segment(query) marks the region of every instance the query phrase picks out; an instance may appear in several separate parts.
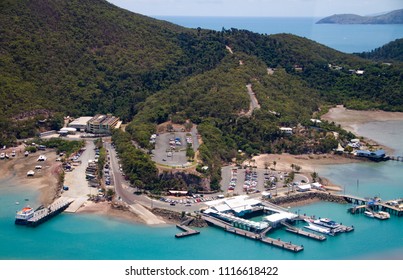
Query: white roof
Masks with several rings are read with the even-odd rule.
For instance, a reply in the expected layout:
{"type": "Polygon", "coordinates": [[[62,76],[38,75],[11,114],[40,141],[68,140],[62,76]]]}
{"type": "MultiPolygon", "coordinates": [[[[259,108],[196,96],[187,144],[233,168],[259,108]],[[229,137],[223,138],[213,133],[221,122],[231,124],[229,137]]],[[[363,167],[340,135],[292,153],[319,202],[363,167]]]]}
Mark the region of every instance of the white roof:
{"type": "Polygon", "coordinates": [[[297,217],[297,215],[292,213],[286,212],[279,212],[281,213],[276,213],[265,217],[264,220],[272,223],[279,222],[286,219],[292,219],[297,217]]]}
{"type": "Polygon", "coordinates": [[[66,132],[70,132],[77,131],[76,128],[70,127],[64,127],[60,129],[61,132],[65,131],[66,132]]]}
{"type": "Polygon", "coordinates": [[[76,125],[87,125],[88,121],[92,119],[92,117],[84,116],[85,117],[80,117],[76,119],[70,123],[69,122],[69,126],[76,125]]]}
{"type": "Polygon", "coordinates": [[[297,188],[305,190],[311,189],[311,185],[309,184],[304,184],[302,185],[298,185],[297,188]]]}
{"type": "Polygon", "coordinates": [[[218,211],[218,212],[222,212],[231,210],[231,208],[226,204],[220,204],[215,206],[214,205],[214,209],[218,211]]]}

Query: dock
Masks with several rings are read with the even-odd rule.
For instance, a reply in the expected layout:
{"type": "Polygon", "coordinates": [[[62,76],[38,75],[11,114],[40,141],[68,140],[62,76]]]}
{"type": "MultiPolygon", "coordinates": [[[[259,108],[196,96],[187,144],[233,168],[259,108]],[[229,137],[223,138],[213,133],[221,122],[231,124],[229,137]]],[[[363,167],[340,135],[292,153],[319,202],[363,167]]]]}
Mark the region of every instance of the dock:
{"type": "Polygon", "coordinates": [[[293,226],[285,222],[280,223],[286,228],[286,231],[299,235],[316,240],[321,241],[327,240],[325,236],[312,233],[305,231],[299,228],[293,226]]]}
{"type": "MultiPolygon", "coordinates": [[[[367,199],[359,198],[354,197],[354,201],[357,202],[359,201],[358,205],[349,208],[348,211],[350,214],[362,213],[366,210],[372,211],[377,210],[379,210],[387,212],[391,214],[393,214],[399,217],[403,217],[403,207],[400,206],[403,205],[403,199],[390,200],[386,201],[377,201],[369,206],[368,201],[367,199]],[[392,204],[392,202],[397,202],[396,204],[392,204]]],[[[352,199],[351,195],[350,198],[352,199]]],[[[344,196],[347,197],[349,196],[344,196]]]]}
{"type": "Polygon", "coordinates": [[[234,228],[232,225],[221,220],[207,215],[203,215],[202,218],[208,223],[221,228],[228,232],[252,239],[283,249],[294,252],[300,252],[305,248],[302,246],[296,245],[289,242],[285,242],[279,239],[275,239],[267,237],[264,237],[260,234],[237,228],[234,228]]]}
{"type": "Polygon", "coordinates": [[[175,235],[176,238],[180,238],[193,235],[200,234],[200,232],[196,230],[192,229],[189,227],[187,226],[195,219],[193,218],[192,217],[187,219],[180,224],[178,224],[175,226],[183,231],[183,232],[176,234],[175,235]]]}
{"type": "Polygon", "coordinates": [[[200,234],[200,232],[196,230],[192,229],[187,226],[177,224],[176,227],[184,231],[175,235],[176,238],[180,238],[193,235],[200,234]]]}
{"type": "Polygon", "coordinates": [[[72,199],[58,198],[60,199],[55,200],[52,204],[45,208],[37,209],[39,210],[35,211],[34,216],[28,220],[26,225],[34,227],[48,220],[58,214],[64,211],[73,201],[72,199]]]}

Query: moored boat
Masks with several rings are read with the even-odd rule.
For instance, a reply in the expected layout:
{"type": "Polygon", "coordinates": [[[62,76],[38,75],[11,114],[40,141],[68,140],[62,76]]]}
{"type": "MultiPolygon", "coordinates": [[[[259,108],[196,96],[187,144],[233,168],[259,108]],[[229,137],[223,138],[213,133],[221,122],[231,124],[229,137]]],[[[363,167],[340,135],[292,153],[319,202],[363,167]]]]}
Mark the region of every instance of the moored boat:
{"type": "Polygon", "coordinates": [[[375,213],[374,212],[374,216],[375,218],[383,220],[388,219],[390,218],[390,214],[387,212],[383,211],[379,211],[375,213]]]}
{"type": "Polygon", "coordinates": [[[17,212],[15,219],[15,224],[24,225],[28,224],[28,220],[32,218],[33,217],[35,212],[33,208],[29,207],[24,207],[23,209],[17,212]]]}
{"type": "Polygon", "coordinates": [[[364,213],[365,216],[372,218],[374,218],[374,213],[371,211],[366,210],[364,213]]]}
{"type": "Polygon", "coordinates": [[[339,227],[340,225],[341,224],[337,223],[334,221],[327,218],[321,218],[319,219],[313,220],[312,222],[317,225],[323,226],[328,228],[335,229],[339,227]]]}
{"type": "Polygon", "coordinates": [[[325,234],[334,236],[334,232],[333,229],[328,228],[314,224],[311,219],[305,219],[305,220],[308,224],[309,225],[304,227],[310,230],[325,234]]]}

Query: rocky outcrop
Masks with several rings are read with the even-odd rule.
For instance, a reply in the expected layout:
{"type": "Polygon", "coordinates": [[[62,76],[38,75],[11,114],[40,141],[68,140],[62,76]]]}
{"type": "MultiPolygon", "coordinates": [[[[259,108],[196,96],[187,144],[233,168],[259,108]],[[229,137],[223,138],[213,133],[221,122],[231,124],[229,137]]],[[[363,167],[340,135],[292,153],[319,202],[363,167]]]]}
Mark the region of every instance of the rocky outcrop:
{"type": "MultiPolygon", "coordinates": [[[[155,208],[151,210],[154,214],[159,216],[165,220],[174,223],[178,223],[178,225],[190,217],[183,212],[178,212],[165,209],[157,208],[155,208]]],[[[207,223],[202,219],[198,216],[191,216],[194,218],[188,225],[188,226],[195,227],[206,227],[207,223]]]]}

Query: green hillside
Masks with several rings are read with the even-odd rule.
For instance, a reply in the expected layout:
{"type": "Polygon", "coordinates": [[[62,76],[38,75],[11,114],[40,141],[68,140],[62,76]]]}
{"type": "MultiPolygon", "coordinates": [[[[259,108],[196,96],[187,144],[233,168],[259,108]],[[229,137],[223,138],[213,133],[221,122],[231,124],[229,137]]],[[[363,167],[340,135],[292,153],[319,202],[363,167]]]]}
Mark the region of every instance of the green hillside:
{"type": "Polygon", "coordinates": [[[396,61],[403,62],[403,37],[402,39],[398,39],[387,44],[379,48],[374,49],[373,51],[356,54],[364,58],[371,59],[379,61],[387,62],[396,61]]]}
{"type": "MultiPolygon", "coordinates": [[[[136,140],[144,147],[150,147],[148,140],[158,124],[170,120],[180,123],[189,120],[198,125],[199,131],[204,139],[199,151],[203,163],[210,167],[207,176],[211,179],[212,187],[218,188],[221,163],[240,158],[238,150],[244,151],[246,156],[263,152],[275,153],[284,152],[298,153],[327,152],[337,146],[337,141],[328,135],[330,131],[338,131],[342,141],[352,136],[331,124],[325,124],[319,129],[311,128],[310,118],[314,117],[322,106],[343,104],[350,108],[403,111],[402,63],[397,61],[390,65],[366,58],[376,57],[370,55],[362,57],[342,53],[307,39],[289,34],[265,35],[234,29],[218,31],[186,28],[126,11],[110,4],[104,0],[5,0],[0,2],[0,138],[0,144],[13,144],[16,138],[32,137],[40,130],[59,128],[64,116],[93,115],[97,113],[113,113],[129,124],[126,133],[116,133],[114,137],[121,151],[125,151],[125,172],[133,183],[142,185],[143,180],[154,181],[147,187],[159,189],[155,166],[140,150],[132,148],[131,140],[136,140]],[[246,84],[251,84],[260,107],[248,114],[250,98],[247,92],[246,84]],[[298,133],[287,138],[279,132],[280,125],[298,127],[298,133]]],[[[396,45],[392,53],[398,53],[396,45]]]]}

